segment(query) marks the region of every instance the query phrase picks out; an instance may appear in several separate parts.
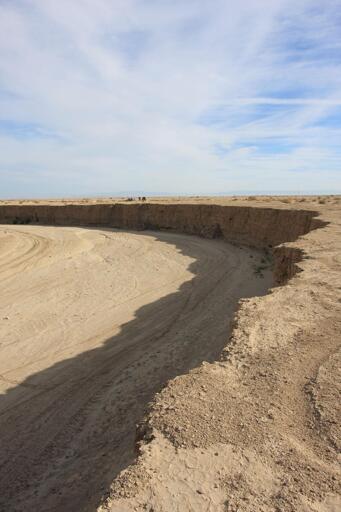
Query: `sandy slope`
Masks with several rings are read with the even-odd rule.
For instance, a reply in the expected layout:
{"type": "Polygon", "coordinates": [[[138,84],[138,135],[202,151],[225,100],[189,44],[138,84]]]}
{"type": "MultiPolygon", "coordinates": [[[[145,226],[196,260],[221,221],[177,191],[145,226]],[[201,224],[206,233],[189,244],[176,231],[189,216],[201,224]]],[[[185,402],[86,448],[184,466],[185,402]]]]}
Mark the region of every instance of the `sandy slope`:
{"type": "Polygon", "coordinates": [[[141,421],[147,404],[166,381],[199,365],[203,360],[214,362],[228,340],[230,322],[238,299],[265,293],[270,283],[270,271],[261,277],[254,272],[263,255],[254,251],[237,248],[223,242],[165,233],[127,233],[110,230],[32,226],[0,226],[0,411],[0,511],[94,511],[100,502],[100,498],[108,492],[113,478],[134,459],[135,424],[141,421]]]}
{"type": "MultiPolygon", "coordinates": [[[[341,297],[341,198],[265,198],[236,199],[236,204],[263,205],[282,208],[309,208],[318,210],[322,220],[328,224],[287,245],[304,251],[306,257],[299,265],[303,271],[284,286],[275,289],[267,296],[243,301],[237,315],[232,335],[221,356],[215,363],[202,365],[191,372],[172,381],[154,400],[147,415],[139,428],[142,434],[141,454],[138,460],[114,482],[110,499],[101,509],[113,512],[148,511],[161,512],[337,512],[341,509],[340,436],[341,411],[340,407],[341,297]]],[[[207,202],[229,204],[232,200],[211,198],[207,202]]]]}

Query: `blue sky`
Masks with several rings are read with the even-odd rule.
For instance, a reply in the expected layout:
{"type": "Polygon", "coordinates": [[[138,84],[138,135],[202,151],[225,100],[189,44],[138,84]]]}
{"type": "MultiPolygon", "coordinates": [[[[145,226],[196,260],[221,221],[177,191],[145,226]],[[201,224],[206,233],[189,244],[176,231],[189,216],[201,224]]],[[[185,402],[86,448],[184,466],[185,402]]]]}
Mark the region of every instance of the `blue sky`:
{"type": "Polygon", "coordinates": [[[341,0],[310,1],[300,0],[242,0],[235,2],[224,0],[61,0],[1,0],[0,5],[0,197],[20,197],[112,195],[137,191],[148,194],[300,193],[341,193],[341,0]]]}

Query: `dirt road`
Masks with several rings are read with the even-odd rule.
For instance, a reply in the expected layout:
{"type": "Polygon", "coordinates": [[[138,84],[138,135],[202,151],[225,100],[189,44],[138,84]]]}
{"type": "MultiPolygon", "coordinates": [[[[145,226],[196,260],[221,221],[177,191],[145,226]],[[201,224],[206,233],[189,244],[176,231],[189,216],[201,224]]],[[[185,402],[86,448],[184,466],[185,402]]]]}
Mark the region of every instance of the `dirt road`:
{"type": "Polygon", "coordinates": [[[259,252],[238,248],[223,242],[167,233],[128,233],[110,230],[32,226],[0,226],[0,411],[0,511],[94,511],[108,491],[116,474],[134,460],[135,425],[144,414],[146,405],[168,380],[197,366],[203,361],[215,361],[228,340],[231,319],[239,298],[265,294],[271,282],[270,272],[256,273],[263,255],[259,252]]]}

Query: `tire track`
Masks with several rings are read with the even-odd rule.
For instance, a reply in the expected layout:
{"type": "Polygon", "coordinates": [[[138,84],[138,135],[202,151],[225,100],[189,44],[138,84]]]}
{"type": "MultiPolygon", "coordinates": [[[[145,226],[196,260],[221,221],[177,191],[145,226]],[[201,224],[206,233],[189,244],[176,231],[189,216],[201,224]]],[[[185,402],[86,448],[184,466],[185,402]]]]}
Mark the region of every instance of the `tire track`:
{"type": "MultiPolygon", "coordinates": [[[[248,252],[220,242],[167,233],[105,233],[101,230],[72,228],[45,228],[29,226],[21,230],[14,230],[18,237],[18,247],[22,246],[20,238],[33,246],[28,252],[2,267],[13,273],[1,285],[4,291],[11,290],[12,310],[20,312],[15,327],[16,345],[0,346],[0,372],[7,391],[0,399],[0,430],[2,442],[0,449],[0,505],[10,510],[61,511],[94,511],[117,473],[134,459],[135,426],[142,416],[148,403],[167,380],[190,370],[202,361],[216,358],[226,342],[230,321],[239,298],[245,294],[250,283],[263,294],[269,283],[254,276],[248,252]],[[86,244],[79,250],[79,238],[86,244]],[[76,312],[81,316],[70,322],[76,312]],[[26,333],[31,324],[33,333],[26,333]]],[[[0,325],[4,339],[11,332],[10,320],[0,325]]]]}

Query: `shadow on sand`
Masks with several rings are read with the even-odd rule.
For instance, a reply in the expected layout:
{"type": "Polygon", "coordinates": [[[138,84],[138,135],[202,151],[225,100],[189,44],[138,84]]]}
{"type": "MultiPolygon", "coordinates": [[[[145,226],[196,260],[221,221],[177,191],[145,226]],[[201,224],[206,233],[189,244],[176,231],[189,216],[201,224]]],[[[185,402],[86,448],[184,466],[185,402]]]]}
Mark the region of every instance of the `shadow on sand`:
{"type": "Polygon", "coordinates": [[[231,318],[241,297],[266,294],[270,280],[254,277],[254,289],[248,296],[241,282],[252,277],[251,260],[249,274],[242,275],[240,285],[229,288],[232,273],[237,269],[244,250],[233,246],[231,262],[226,256],[226,244],[222,241],[215,241],[216,251],[213,264],[209,254],[199,250],[201,243],[211,244],[194,237],[154,232],[149,234],[158,240],[175,245],[180,252],[194,259],[188,268],[194,277],[181,285],[177,291],[138,309],[133,320],[121,326],[119,334],[106,340],[101,346],[60,362],[29,377],[0,397],[0,510],[46,512],[94,512],[104,496],[109,492],[110,486],[117,473],[135,460],[134,445],[136,424],[140,421],[149,402],[168,380],[197,366],[203,361],[213,361],[218,358],[228,338],[231,318]]]}

